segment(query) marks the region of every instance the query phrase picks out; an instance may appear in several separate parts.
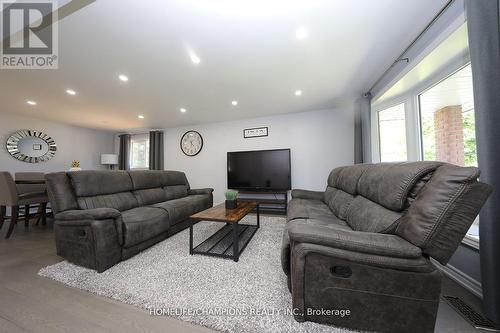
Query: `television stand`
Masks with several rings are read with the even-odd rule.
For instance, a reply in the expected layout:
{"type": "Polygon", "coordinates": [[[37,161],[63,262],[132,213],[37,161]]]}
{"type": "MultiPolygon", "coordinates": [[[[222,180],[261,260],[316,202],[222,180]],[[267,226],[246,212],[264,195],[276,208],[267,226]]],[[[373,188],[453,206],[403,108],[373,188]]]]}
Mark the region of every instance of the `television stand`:
{"type": "Polygon", "coordinates": [[[261,213],[281,215],[286,215],[288,203],[288,191],[270,192],[261,192],[243,191],[239,191],[238,200],[244,202],[251,201],[259,203],[260,211],[261,213]]]}

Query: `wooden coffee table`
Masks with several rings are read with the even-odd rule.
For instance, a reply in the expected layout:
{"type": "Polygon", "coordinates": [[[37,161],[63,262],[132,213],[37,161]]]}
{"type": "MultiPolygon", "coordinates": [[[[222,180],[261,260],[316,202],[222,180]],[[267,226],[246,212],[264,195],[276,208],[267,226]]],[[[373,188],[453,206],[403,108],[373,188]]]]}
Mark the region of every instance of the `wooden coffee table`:
{"type": "Polygon", "coordinates": [[[235,209],[226,209],[224,204],[220,204],[191,216],[190,217],[193,221],[190,226],[189,251],[190,255],[197,254],[233,259],[237,263],[241,254],[257,230],[260,226],[260,219],[259,204],[256,202],[238,202],[238,207],[235,209]],[[224,226],[208,238],[195,247],[193,247],[193,226],[200,221],[212,221],[226,223],[224,226]],[[256,208],[257,216],[257,225],[240,224],[239,221],[249,213],[256,208]]]}

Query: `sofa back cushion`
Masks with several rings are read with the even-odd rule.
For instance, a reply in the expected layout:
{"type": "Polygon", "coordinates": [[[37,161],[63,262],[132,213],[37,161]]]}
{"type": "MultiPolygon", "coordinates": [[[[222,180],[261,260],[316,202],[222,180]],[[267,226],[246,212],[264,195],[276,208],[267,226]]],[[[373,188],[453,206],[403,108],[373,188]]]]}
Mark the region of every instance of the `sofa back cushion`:
{"type": "Polygon", "coordinates": [[[185,175],[185,173],[177,171],[165,171],[166,175],[166,186],[164,186],[164,190],[166,195],[166,200],[172,200],[184,197],[186,197],[190,188],[189,183],[185,175]]]}
{"type": "Polygon", "coordinates": [[[78,209],[78,204],[72,187],[71,182],[66,172],[59,172],[55,173],[50,173],[45,175],[46,182],[48,195],[51,203],[51,208],[54,214],[68,210],[78,209]]]}
{"type": "Polygon", "coordinates": [[[438,167],[444,163],[438,162],[405,162],[401,163],[386,163],[374,164],[367,167],[359,178],[357,189],[358,193],[371,201],[379,204],[387,209],[399,212],[403,211],[408,205],[408,195],[418,182],[427,174],[434,171],[438,167]]]}
{"type": "Polygon", "coordinates": [[[476,168],[465,168],[447,164],[440,167],[434,172],[431,179],[424,185],[405,215],[401,218],[395,233],[417,246],[421,247],[424,253],[432,257],[445,265],[459,245],[476,216],[491,192],[490,186],[477,181],[480,171],[476,168]]]}
{"type": "Polygon", "coordinates": [[[365,232],[384,233],[393,233],[395,230],[399,220],[401,217],[401,213],[390,210],[360,195],[358,195],[349,206],[347,212],[346,221],[353,230],[365,232]]]}
{"type": "Polygon", "coordinates": [[[161,188],[166,185],[167,185],[168,181],[168,174],[167,176],[168,171],[150,170],[136,170],[132,171],[128,171],[130,176],[134,190],[150,189],[155,188],[161,188]]]}
{"type": "Polygon", "coordinates": [[[138,201],[132,192],[122,192],[118,193],[100,195],[80,197],[77,197],[78,207],[80,209],[109,208],[113,208],[122,211],[134,208],[139,206],[138,201]]]}
{"type": "Polygon", "coordinates": [[[165,192],[163,188],[159,187],[155,188],[152,188],[144,189],[133,191],[133,193],[137,200],[141,206],[149,205],[161,202],[168,200],[168,199],[165,192]]]}
{"type": "Polygon", "coordinates": [[[127,171],[80,171],[76,172],[68,172],[68,176],[70,179],[76,196],[80,197],[102,195],[124,192],[133,190],[133,187],[131,177],[127,171]]]}

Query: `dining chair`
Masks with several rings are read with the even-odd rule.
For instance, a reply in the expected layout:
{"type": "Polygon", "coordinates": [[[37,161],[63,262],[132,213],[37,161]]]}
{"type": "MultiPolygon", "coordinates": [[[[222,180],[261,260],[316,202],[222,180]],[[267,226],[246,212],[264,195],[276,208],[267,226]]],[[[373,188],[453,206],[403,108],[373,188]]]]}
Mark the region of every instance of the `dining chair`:
{"type": "MultiPolygon", "coordinates": [[[[44,192],[20,192],[10,172],[0,171],[0,229],[1,229],[7,216],[6,215],[7,207],[11,208],[10,224],[5,238],[9,238],[11,235],[15,226],[20,218],[19,209],[20,206],[24,206],[25,213],[24,215],[25,225],[26,229],[29,225],[30,213],[30,205],[35,204],[39,204],[45,208],[49,198],[44,190],[44,192]]],[[[45,216],[45,209],[40,213],[45,216]]]]}
{"type": "MultiPolygon", "coordinates": [[[[41,172],[16,172],[14,175],[16,185],[19,194],[32,193],[42,193],[46,192],[45,173],[41,172]]],[[[41,221],[44,226],[46,224],[47,208],[47,204],[39,204],[37,212],[38,218],[36,221],[35,225],[38,225],[41,221]]]]}

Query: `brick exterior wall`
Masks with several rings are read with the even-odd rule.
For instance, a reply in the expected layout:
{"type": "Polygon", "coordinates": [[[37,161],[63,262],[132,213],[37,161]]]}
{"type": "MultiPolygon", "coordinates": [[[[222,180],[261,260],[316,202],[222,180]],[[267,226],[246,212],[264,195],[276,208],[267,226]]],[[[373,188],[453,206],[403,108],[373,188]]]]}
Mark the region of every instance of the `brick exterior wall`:
{"type": "Polygon", "coordinates": [[[447,106],[435,112],[434,115],[435,142],[436,148],[436,156],[437,160],[446,162],[461,166],[464,166],[465,162],[464,151],[464,138],[463,129],[462,108],[460,104],[456,106],[447,106]]]}

